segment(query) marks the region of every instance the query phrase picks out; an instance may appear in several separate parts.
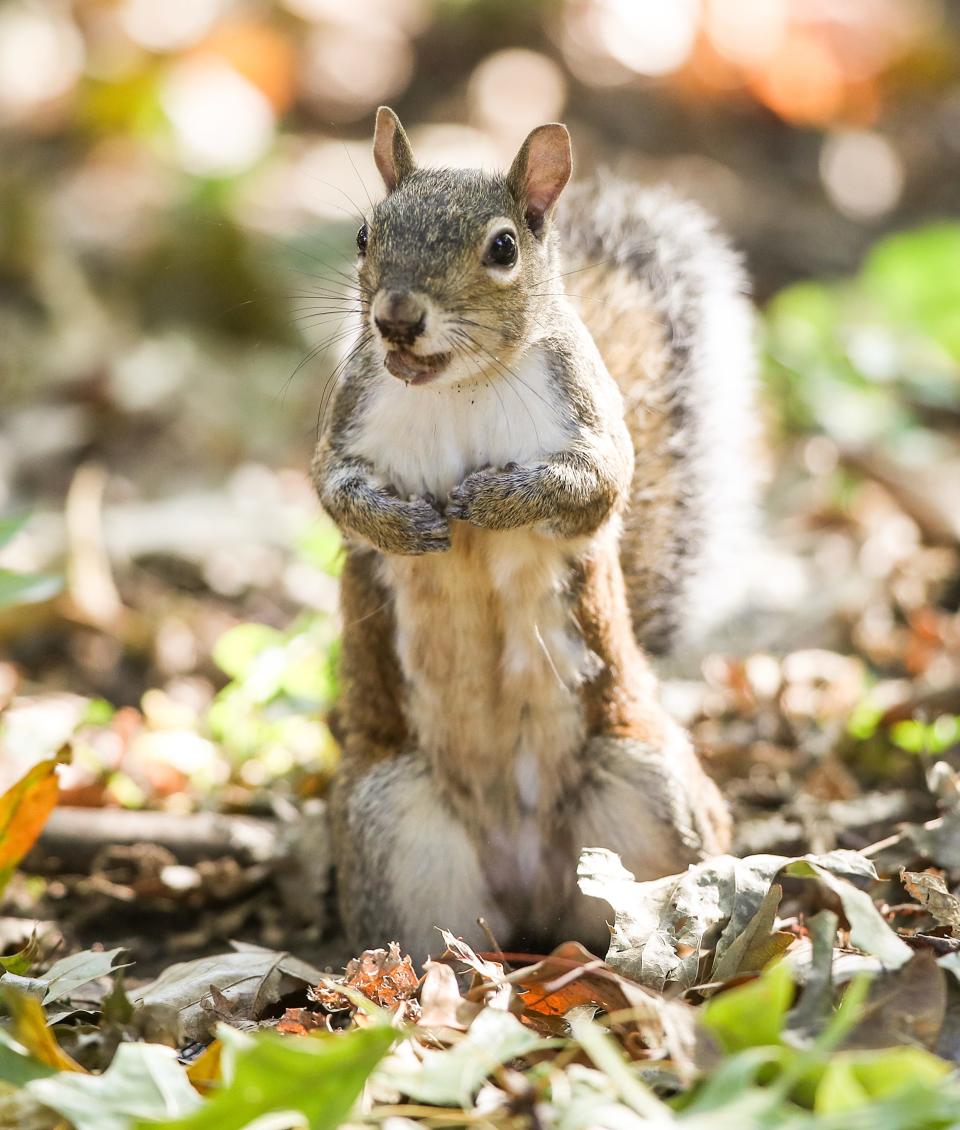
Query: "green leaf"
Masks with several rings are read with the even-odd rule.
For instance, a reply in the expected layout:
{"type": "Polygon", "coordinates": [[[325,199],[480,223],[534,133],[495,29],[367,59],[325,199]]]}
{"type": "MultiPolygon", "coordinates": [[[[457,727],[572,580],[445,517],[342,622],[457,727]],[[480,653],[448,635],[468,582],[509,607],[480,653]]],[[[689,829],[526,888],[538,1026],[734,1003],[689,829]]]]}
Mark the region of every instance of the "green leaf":
{"type": "Polygon", "coordinates": [[[339,576],[342,570],[343,560],[343,542],[339,531],[330,519],[323,518],[313,523],[296,540],[297,547],[310,564],[332,576],[339,576]]]}
{"type": "Polygon", "coordinates": [[[35,1079],[44,1078],[56,1073],[53,1068],[41,1063],[29,1055],[26,1050],[4,1028],[0,1028],[0,1082],[20,1087],[35,1079]]]}
{"type": "Polygon", "coordinates": [[[139,1043],[121,1043],[110,1066],[102,1075],[88,1075],[66,1072],[27,1083],[27,1090],[37,1100],[69,1120],[77,1130],[129,1130],[135,1120],[148,1120],[151,1126],[161,1119],[183,1118],[200,1106],[201,1101],[172,1049],[162,1045],[139,1043]]]}
{"type": "Polygon", "coordinates": [[[670,1110],[662,1104],[635,1074],[633,1069],[624,1059],[620,1049],[600,1025],[583,1017],[570,1020],[573,1037],[583,1048],[596,1066],[612,1081],[624,1102],[644,1119],[663,1122],[670,1110]]]}
{"type": "Polygon", "coordinates": [[[237,626],[224,633],[217,641],[213,650],[213,660],[231,679],[242,679],[246,677],[257,657],[268,648],[283,645],[283,636],[279,631],[266,625],[255,623],[246,623],[237,626]]]}
{"type": "Polygon", "coordinates": [[[29,519],[29,514],[22,514],[4,517],[0,517],[0,548],[2,548],[10,542],[24,527],[29,519]]]}
{"type": "Polygon", "coordinates": [[[48,574],[23,574],[0,568],[0,609],[16,605],[41,602],[50,599],[63,589],[63,578],[48,574]]]}
{"type": "Polygon", "coordinates": [[[37,932],[35,927],[27,944],[21,951],[9,956],[0,956],[0,968],[7,973],[18,975],[25,975],[36,961],[39,951],[39,944],[37,932]]]}
{"type": "Polygon", "coordinates": [[[900,1047],[870,1052],[839,1052],[830,1058],[816,1091],[815,1110],[823,1114],[845,1113],[877,1100],[890,1099],[915,1089],[938,1088],[952,1070],[949,1064],[928,1052],[913,1047],[900,1047]]]}
{"type": "Polygon", "coordinates": [[[793,999],[794,985],[792,972],[786,962],[779,962],[749,983],[716,995],[703,1007],[702,1024],[718,1041],[726,1052],[733,1053],[749,1048],[769,1046],[779,1044],[787,1012],[793,999]]]}
{"type": "Polygon", "coordinates": [[[942,223],[892,236],[878,243],[868,256],[860,273],[860,281],[864,289],[882,308],[886,315],[907,326],[919,327],[960,361],[960,224],[942,223]]]}
{"type": "Polygon", "coordinates": [[[399,1034],[392,1027],[379,1026],[294,1039],[264,1033],[231,1042],[232,1071],[231,1080],[199,1109],[178,1121],[164,1122],[155,1130],[241,1130],[258,1118],[275,1112],[296,1111],[304,1115],[311,1130],[334,1130],[349,1114],[367,1079],[399,1034]]]}

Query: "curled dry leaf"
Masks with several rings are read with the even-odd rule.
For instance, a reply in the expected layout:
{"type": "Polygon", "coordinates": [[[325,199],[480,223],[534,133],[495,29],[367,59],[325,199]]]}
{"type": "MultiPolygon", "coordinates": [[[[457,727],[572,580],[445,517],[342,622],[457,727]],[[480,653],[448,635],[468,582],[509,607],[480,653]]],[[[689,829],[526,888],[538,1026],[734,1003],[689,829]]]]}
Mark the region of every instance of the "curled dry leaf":
{"type": "Polygon", "coordinates": [[[322,1019],[314,1012],[305,1008],[287,1008],[277,1025],[277,1032],[286,1035],[306,1035],[313,1031],[323,1028],[322,1019]]]}
{"type": "Polygon", "coordinates": [[[456,975],[451,967],[441,962],[429,961],[425,967],[425,974],[420,988],[421,1026],[432,1028],[445,1028],[464,1032],[480,1010],[480,1005],[464,999],[460,991],[456,975]]]}
{"type": "Polygon", "coordinates": [[[797,857],[759,855],[738,859],[724,854],[689,867],[685,873],[638,884],[613,852],[590,848],[582,854],[579,866],[580,887],[586,894],[606,900],[616,910],[613,935],[607,959],[612,967],[646,986],[661,991],[671,983],[685,989],[710,980],[712,969],[727,975],[756,963],[770,947],[777,953],[776,935],[768,933],[774,922],[771,888],[779,872],[817,879],[838,897],[850,922],[854,944],[880,958],[886,968],[897,968],[911,958],[911,951],[886,924],[867,893],[854,884],[878,878],[872,864],[854,851],[841,851],[797,857]],[[746,933],[748,942],[738,941],[746,933]]]}
{"type": "MultiPolygon", "coordinates": [[[[377,949],[365,951],[347,965],[343,984],[357,990],[374,1003],[393,1012],[414,995],[419,982],[409,955],[401,955],[398,944],[392,941],[388,949],[377,949]]],[[[329,1009],[335,1011],[351,1007],[348,999],[329,985],[321,984],[312,989],[313,998],[329,1009]]]]}
{"type": "Polygon", "coordinates": [[[900,878],[909,894],[929,913],[941,924],[947,926],[955,937],[960,933],[960,899],[949,892],[943,878],[939,875],[931,872],[912,872],[901,869],[900,878]]]}

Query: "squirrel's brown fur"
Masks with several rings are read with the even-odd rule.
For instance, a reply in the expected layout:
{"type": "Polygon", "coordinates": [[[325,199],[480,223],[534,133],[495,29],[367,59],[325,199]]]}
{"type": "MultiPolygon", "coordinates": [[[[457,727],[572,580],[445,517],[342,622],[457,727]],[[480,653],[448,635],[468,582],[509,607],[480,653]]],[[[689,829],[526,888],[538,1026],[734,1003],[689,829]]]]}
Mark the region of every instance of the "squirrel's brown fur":
{"type": "Polygon", "coordinates": [[[506,179],[471,171],[419,170],[396,117],[381,109],[374,150],[389,192],[365,229],[359,276],[364,320],[313,467],[321,500],[348,537],[342,588],[343,646],[339,724],[345,756],[331,801],[342,915],[353,945],[374,945],[396,938],[419,957],[436,946],[440,924],[475,940],[481,915],[503,942],[528,947],[571,936],[602,948],[606,934],[602,907],[576,890],[577,857],[584,846],[609,846],[639,878],[667,874],[729,843],[729,820],[716,788],[703,773],[685,735],[658,704],[655,680],[637,637],[660,647],[681,636],[719,535],[747,497],[745,466],[728,489],[714,471],[724,460],[685,446],[725,442],[710,414],[716,399],[734,405],[724,454],[738,460],[748,418],[749,350],[736,264],[699,214],[657,197],[635,200],[611,185],[605,203],[581,196],[562,221],[573,270],[587,266],[575,283],[583,322],[563,295],[553,207],[569,173],[569,142],[562,126],[544,127],[530,135],[506,179]],[[727,373],[711,319],[734,325],[727,373]],[[682,216],[690,245],[669,223],[682,216]]]}

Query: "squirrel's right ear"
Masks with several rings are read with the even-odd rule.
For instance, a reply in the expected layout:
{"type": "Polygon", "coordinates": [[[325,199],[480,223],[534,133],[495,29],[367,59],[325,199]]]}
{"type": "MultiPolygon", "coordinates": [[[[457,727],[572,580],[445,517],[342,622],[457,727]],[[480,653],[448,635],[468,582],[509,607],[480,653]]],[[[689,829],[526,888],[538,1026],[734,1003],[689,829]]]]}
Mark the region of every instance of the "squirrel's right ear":
{"type": "Polygon", "coordinates": [[[557,199],[570,177],[572,169],[571,139],[567,127],[559,123],[552,123],[535,128],[527,137],[517,155],[508,174],[507,183],[514,197],[524,207],[526,220],[534,234],[539,234],[557,199]]]}
{"type": "Polygon", "coordinates": [[[392,109],[382,105],[377,112],[373,148],[375,161],[388,192],[393,192],[398,186],[416,167],[410,143],[399,119],[392,109]]]}

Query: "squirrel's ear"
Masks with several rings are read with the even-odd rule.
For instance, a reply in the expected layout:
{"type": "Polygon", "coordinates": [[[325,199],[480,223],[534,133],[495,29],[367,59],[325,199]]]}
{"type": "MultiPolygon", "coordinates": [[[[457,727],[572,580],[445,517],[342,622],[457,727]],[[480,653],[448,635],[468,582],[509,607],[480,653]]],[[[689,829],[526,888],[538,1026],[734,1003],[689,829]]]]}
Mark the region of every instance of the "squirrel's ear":
{"type": "Polygon", "coordinates": [[[397,187],[416,167],[409,141],[401,123],[394,111],[388,107],[380,106],[377,112],[373,148],[375,161],[388,192],[393,192],[397,187]]]}
{"type": "Polygon", "coordinates": [[[566,126],[558,123],[539,126],[529,134],[515,158],[508,175],[508,185],[514,196],[524,207],[527,222],[535,235],[541,230],[549,213],[570,177],[572,168],[571,140],[566,126]]]}

